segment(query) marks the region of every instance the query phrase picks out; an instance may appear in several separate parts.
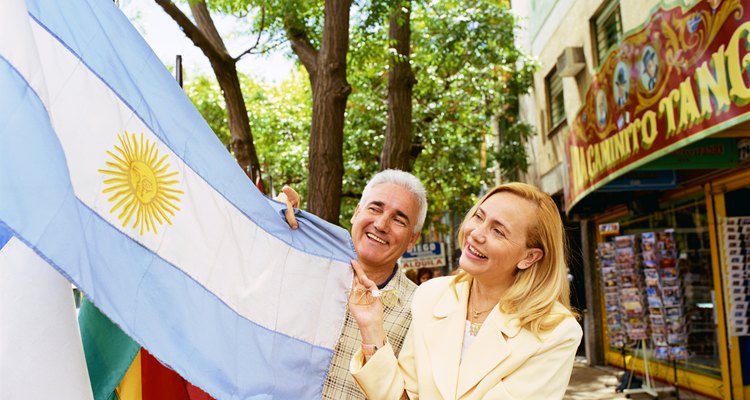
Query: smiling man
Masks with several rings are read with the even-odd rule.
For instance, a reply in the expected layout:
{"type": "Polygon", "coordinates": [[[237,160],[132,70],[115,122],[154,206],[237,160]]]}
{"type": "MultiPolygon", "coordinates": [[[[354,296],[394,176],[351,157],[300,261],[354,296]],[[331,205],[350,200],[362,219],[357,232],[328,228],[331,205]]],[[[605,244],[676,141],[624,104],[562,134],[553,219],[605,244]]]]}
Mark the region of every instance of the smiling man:
{"type": "MultiPolygon", "coordinates": [[[[398,270],[397,260],[416,243],[426,216],[427,203],[425,189],[419,180],[411,174],[397,170],[384,170],[374,176],[366,186],[352,218],[352,228],[351,233],[358,259],[368,277],[378,284],[378,288],[392,293],[392,301],[385,301],[384,316],[387,338],[398,355],[411,322],[411,298],[417,286],[398,270]]],[[[356,323],[347,310],[345,325],[336,348],[323,389],[323,399],[361,399],[365,398],[349,372],[349,364],[353,354],[361,347],[360,335],[356,323]]]]}
{"type": "MultiPolygon", "coordinates": [[[[398,355],[411,322],[411,301],[416,285],[398,270],[397,260],[418,240],[426,215],[427,207],[426,192],[420,181],[414,175],[398,170],[384,170],[375,175],[367,184],[353,215],[351,235],[359,262],[369,278],[373,280],[383,292],[384,310],[384,326],[388,340],[398,355]]],[[[336,400],[345,399],[366,399],[349,372],[349,364],[352,356],[362,345],[357,325],[347,310],[345,324],[335,350],[323,389],[323,398],[336,400]]],[[[299,202],[296,193],[285,190],[289,198],[293,198],[292,205],[299,202]]],[[[297,226],[290,212],[287,216],[290,226],[297,226]]]]}

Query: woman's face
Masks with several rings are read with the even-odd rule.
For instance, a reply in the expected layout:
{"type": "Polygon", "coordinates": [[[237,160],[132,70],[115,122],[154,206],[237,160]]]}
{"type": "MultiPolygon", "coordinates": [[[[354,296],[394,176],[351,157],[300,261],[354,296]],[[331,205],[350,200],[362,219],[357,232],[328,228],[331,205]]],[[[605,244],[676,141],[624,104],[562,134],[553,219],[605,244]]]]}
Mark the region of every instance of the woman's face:
{"type": "Polygon", "coordinates": [[[477,211],[464,225],[463,231],[465,242],[459,262],[461,267],[472,276],[504,284],[510,284],[518,267],[526,268],[541,256],[541,250],[531,250],[526,247],[528,229],[531,223],[537,219],[535,213],[537,206],[530,201],[509,192],[499,192],[494,194],[478,207],[477,211]]]}

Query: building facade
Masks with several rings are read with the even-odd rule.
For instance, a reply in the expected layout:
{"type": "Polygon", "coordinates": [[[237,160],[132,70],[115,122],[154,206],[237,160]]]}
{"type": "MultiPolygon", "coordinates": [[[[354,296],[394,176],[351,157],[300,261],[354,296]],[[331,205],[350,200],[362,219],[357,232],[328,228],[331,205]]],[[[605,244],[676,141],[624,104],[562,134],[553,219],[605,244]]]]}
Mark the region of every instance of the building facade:
{"type": "Polygon", "coordinates": [[[750,399],[750,185],[750,0],[671,1],[617,0],[512,1],[525,29],[518,40],[540,63],[531,94],[521,99],[521,118],[535,126],[536,134],[528,143],[533,166],[523,178],[559,198],[568,224],[578,224],[586,296],[584,319],[586,354],[591,362],[640,371],[667,383],[717,398],[750,399]]]}

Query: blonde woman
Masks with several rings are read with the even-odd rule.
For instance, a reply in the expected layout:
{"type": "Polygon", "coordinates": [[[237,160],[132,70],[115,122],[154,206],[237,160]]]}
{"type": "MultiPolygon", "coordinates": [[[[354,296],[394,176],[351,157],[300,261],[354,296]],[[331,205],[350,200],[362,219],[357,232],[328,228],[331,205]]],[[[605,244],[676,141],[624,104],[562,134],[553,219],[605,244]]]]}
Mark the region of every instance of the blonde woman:
{"type": "Polygon", "coordinates": [[[473,207],[463,221],[458,235],[462,251],[459,263],[463,271],[457,275],[432,279],[418,288],[412,303],[412,323],[403,348],[397,360],[383,332],[381,293],[355,261],[356,279],[349,301],[350,312],[358,323],[363,348],[353,356],[349,370],[368,398],[393,400],[404,397],[430,399],[562,399],[569,381],[575,354],[583,333],[570,306],[563,228],[558,209],[550,196],[527,184],[512,183],[495,187],[473,207]]]}

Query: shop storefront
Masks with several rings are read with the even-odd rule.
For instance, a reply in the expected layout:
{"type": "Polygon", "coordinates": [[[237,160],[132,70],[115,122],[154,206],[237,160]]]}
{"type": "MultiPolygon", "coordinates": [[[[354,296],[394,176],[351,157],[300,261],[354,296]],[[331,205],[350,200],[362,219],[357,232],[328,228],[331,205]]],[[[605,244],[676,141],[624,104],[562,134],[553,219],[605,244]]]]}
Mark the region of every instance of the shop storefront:
{"type": "Polygon", "coordinates": [[[587,250],[593,258],[592,272],[599,292],[605,360],[608,364],[644,372],[648,364],[648,373],[656,379],[718,398],[750,399],[750,259],[747,251],[750,243],[750,92],[750,1],[701,1],[690,7],[658,7],[644,26],[625,35],[619,47],[610,53],[600,67],[584,97],[584,104],[572,125],[566,149],[568,173],[565,208],[568,215],[592,221],[598,230],[593,243],[587,250]]]}

